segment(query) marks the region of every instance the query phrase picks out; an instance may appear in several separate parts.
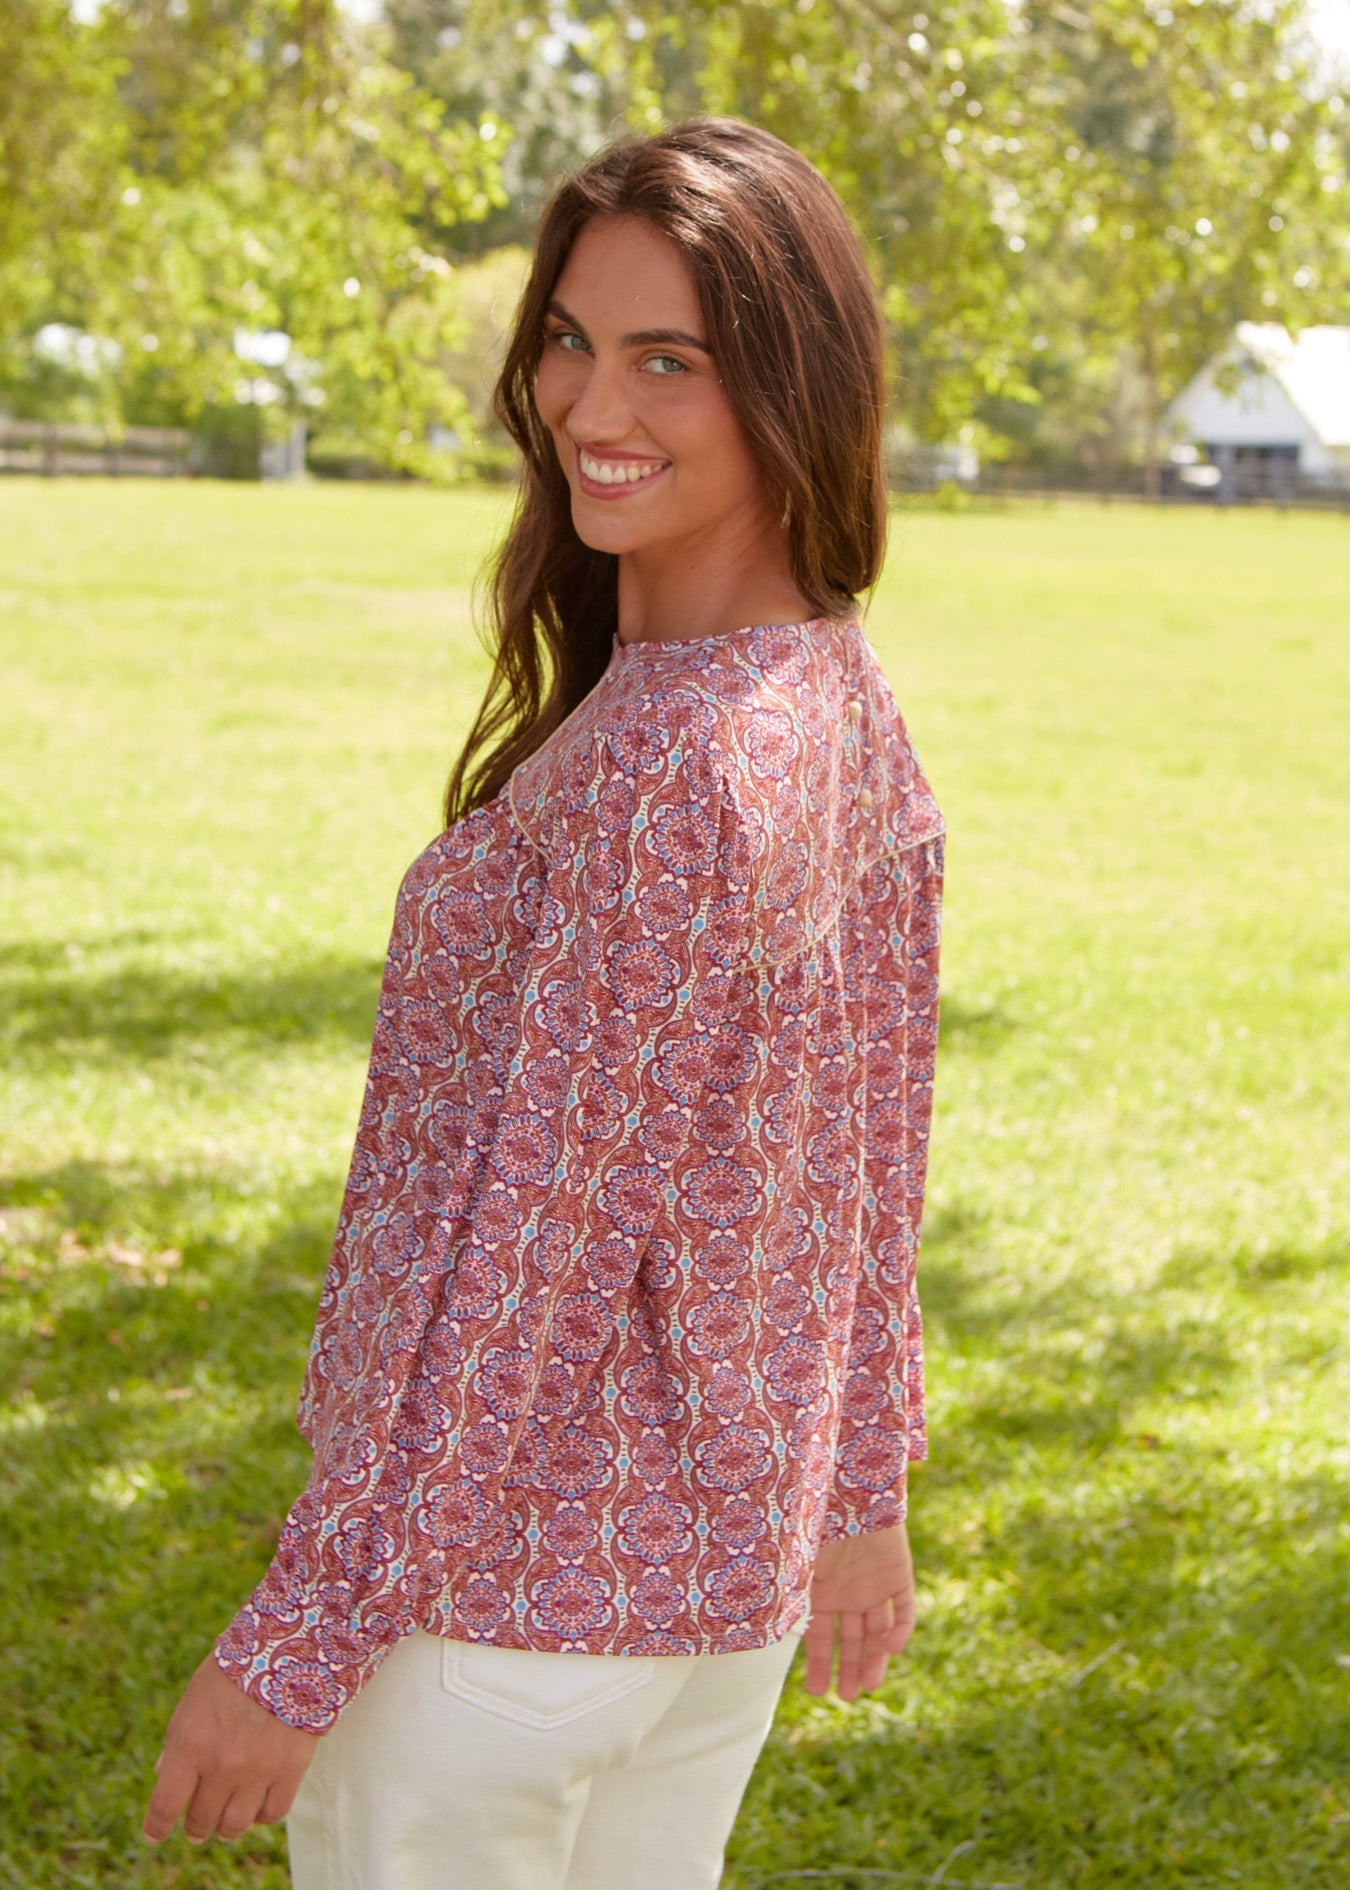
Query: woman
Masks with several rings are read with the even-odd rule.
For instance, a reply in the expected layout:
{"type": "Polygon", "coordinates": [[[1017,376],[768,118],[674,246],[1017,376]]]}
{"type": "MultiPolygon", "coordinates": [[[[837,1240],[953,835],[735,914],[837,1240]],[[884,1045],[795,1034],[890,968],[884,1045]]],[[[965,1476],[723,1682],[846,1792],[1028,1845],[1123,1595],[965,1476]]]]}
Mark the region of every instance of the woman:
{"type": "Polygon", "coordinates": [[[882,335],[867,265],[836,197],[813,167],[769,134],[733,120],[704,118],[612,147],[560,187],[544,214],[496,405],[524,457],[523,499],[495,571],[495,675],[447,794],[448,827],[407,873],[397,904],[364,1109],[301,1402],[315,1467],[262,1582],[195,1676],[172,1721],[145,1830],[162,1838],[182,1811],[197,1841],[287,1815],[298,1890],[691,1890],[717,1882],[726,1837],[800,1637],[811,1691],[874,1688],[912,1629],[914,1589],[903,1524],[906,1462],[924,1453],[919,1315],[914,1293],[936,1030],[942,822],[855,613],[883,555],[882,335]]]}

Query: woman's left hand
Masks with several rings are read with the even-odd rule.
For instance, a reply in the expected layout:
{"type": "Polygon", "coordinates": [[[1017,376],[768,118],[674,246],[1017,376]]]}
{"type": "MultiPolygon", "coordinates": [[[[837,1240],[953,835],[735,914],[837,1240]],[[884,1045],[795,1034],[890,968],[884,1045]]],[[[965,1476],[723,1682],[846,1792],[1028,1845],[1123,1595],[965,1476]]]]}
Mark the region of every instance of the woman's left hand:
{"type": "Polygon", "coordinates": [[[902,1652],[915,1625],[914,1572],[904,1524],[889,1529],[836,1539],[820,1545],[811,1588],[811,1615],[804,1635],[807,1654],[805,1690],[822,1695],[829,1688],[838,1628],[838,1671],[835,1685],[838,1696],[848,1702],[882,1684],[890,1656],[902,1652]]]}
{"type": "Polygon", "coordinates": [[[284,1819],[319,1742],[317,1737],[282,1722],[238,1688],[210,1656],[198,1668],[171,1718],[163,1751],[155,1767],[158,1777],[143,1823],[143,1834],[154,1844],[169,1836],[181,1814],[188,1839],[199,1844],[214,1836],[234,1839],[254,1824],[284,1819]]]}

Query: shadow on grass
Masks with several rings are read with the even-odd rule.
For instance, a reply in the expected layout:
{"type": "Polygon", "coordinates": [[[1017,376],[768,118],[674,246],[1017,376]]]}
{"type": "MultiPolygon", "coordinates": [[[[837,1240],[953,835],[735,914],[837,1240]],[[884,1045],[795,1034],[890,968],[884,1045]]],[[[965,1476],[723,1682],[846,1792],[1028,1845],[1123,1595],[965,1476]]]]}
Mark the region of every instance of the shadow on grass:
{"type": "Polygon", "coordinates": [[[1170,1259],[1160,1274],[1160,1285],[1170,1288],[1237,1285],[1241,1290],[1255,1293],[1289,1284],[1309,1283],[1350,1273],[1350,1246],[1341,1241],[1331,1241],[1306,1246],[1284,1242],[1220,1253],[1184,1247],[1170,1259]]]}
{"type": "Polygon", "coordinates": [[[168,1713],[184,1682],[263,1570],[286,1509],[303,1487],[309,1456],[292,1420],[306,1348],[339,1200],[335,1177],[291,1191],[283,1205],[258,1193],[247,1176],[216,1171],[165,1176],[84,1163],[10,1178],[0,1192],[5,1318],[0,1328],[0,1379],[13,1389],[0,1414],[0,1687],[8,1704],[0,1737],[0,1882],[30,1886],[175,1884],[177,1890],[278,1889],[286,1882],[280,1832],[258,1832],[234,1850],[201,1856],[179,1841],[151,1854],[135,1834],[168,1713]]]}
{"type": "MultiPolygon", "coordinates": [[[[1023,1295],[979,1274],[981,1213],[953,1208],[929,1226],[928,1309],[950,1358],[998,1357],[999,1369],[959,1383],[937,1464],[916,1478],[915,1539],[926,1586],[959,1594],[931,1612],[883,1701],[828,1715],[791,1685],[738,1827],[728,1890],[795,1869],[867,1885],[867,1867],[946,1882],[1220,1887],[1234,1858],[1259,1886],[1332,1885],[1343,1840],[1335,1766],[1350,1727],[1334,1653],[1345,1646],[1346,1549],[1331,1526],[1341,1500],[1331,1478],[1313,1474],[1283,1484],[1284,1520],[1262,1519],[1263,1486],[1217,1456],[1190,1463],[1131,1434],[1133,1404],[1164,1389],[1210,1396],[1230,1382],[1236,1361],[1218,1324],[1168,1325],[1169,1311],[1074,1282],[1023,1295]]],[[[85,1163],[13,1178],[4,1190],[7,1324],[0,1335],[0,1371],[17,1392],[3,1413],[0,1682],[10,1708],[0,1740],[10,1880],[32,1890],[87,1884],[118,1890],[279,1890],[286,1880],[279,1832],[201,1856],[179,1842],[148,1855],[134,1833],[165,1721],[183,1681],[259,1575],[308,1464],[292,1413],[339,1193],[333,1177],[278,1202],[239,1173],[150,1174],[85,1163]]],[[[1288,1254],[1279,1262],[1296,1289],[1313,1258],[1288,1254]]]]}
{"type": "MultiPolygon", "coordinates": [[[[978,1567],[984,1580],[1003,1569],[996,1610],[960,1603],[923,1616],[910,1649],[875,1700],[832,1711],[789,1691],[742,1811],[726,1890],[752,1890],[812,1870],[830,1884],[881,1884],[883,1870],[953,1885],[990,1881],[1042,1890],[1083,1883],[1143,1890],[1215,1890],[1233,1883],[1269,1890],[1330,1890],[1350,1880],[1350,1812],[1343,1780],[1350,1702],[1334,1657],[1347,1632],[1347,1550],[1335,1540],[1343,1493],[1331,1472],[1298,1478],[1288,1486],[1292,1519],[1253,1554],[1254,1509],[1237,1485],[1139,1493],[1132,1534],[1114,1537],[1090,1504],[1078,1515],[1020,1509],[978,1567]]],[[[956,1558],[920,1541],[917,1552],[930,1575],[949,1573],[956,1558]]]]}
{"type": "Polygon", "coordinates": [[[368,1043],[373,1029],[381,962],[318,957],[257,975],[239,972],[197,973],[133,966],[92,976],[68,969],[63,948],[41,945],[25,949],[23,962],[11,951],[11,977],[0,982],[0,999],[10,1018],[7,1035],[16,1052],[70,1048],[121,1061],[142,1062],[172,1053],[182,1039],[202,1039],[230,1035],[265,1046],[334,1037],[368,1043]]]}
{"type": "Polygon", "coordinates": [[[1017,1446],[1066,1447],[1081,1458],[1123,1445],[1148,1449],[1157,1444],[1136,1413],[1169,1386],[1187,1404],[1210,1402],[1230,1393],[1246,1333],[1231,1301],[1262,1305],[1272,1293],[1316,1284],[1350,1269],[1350,1252],[1338,1241],[1300,1247],[1290,1242],[1267,1250],[1188,1250],[1170,1259],[1147,1294],[1117,1289],[1099,1273],[1039,1284],[1032,1278],[1013,1286],[987,1268],[980,1238],[987,1218],[978,1207],[956,1204],[932,1214],[925,1228],[919,1290],[934,1359],[997,1356],[1001,1370],[953,1384],[960,1431],[953,1448],[962,1464],[979,1460],[982,1476],[998,1476],[1000,1464],[1012,1465],[1017,1446]]]}
{"type": "Polygon", "coordinates": [[[1017,1020],[1005,1009],[995,1004],[967,1002],[960,995],[943,993],[939,1011],[939,1046],[951,1052],[990,1055],[998,1052],[1018,1027],[1017,1020]]]}
{"type": "MultiPolygon", "coordinates": [[[[94,949],[88,940],[24,939],[0,941],[0,973],[39,975],[56,970],[69,971],[73,961],[89,956],[94,949]]],[[[154,930],[126,928],[119,931],[99,933],[97,949],[100,954],[139,948],[157,943],[159,936],[154,930]]]]}
{"type": "MultiPolygon", "coordinates": [[[[316,958],[264,975],[229,972],[200,974],[133,966],[93,976],[72,967],[71,948],[59,940],[0,946],[0,1002],[9,1015],[8,1036],[16,1051],[77,1047],[139,1062],[169,1054],[183,1038],[205,1038],[229,1033],[270,1043],[305,1041],[331,1035],[367,1042],[372,1032],[382,962],[316,958]]],[[[940,1043],[954,1053],[996,1055],[1018,1026],[1009,1013],[994,1005],[965,1004],[959,997],[944,997],[940,1014],[940,1043]]],[[[146,942],[130,932],[105,945],[122,947],[146,942]]]]}
{"type": "Polygon", "coordinates": [[[1149,1296],[1127,1295],[1091,1278],[1020,1290],[988,1269],[979,1211],[957,1207],[935,1217],[926,1239],[925,1308],[944,1409],[932,1463],[914,1472],[910,1529],[926,1605],[910,1652],[876,1700],[832,1710],[789,1690],[739,1820],[725,1890],[975,1883],[1058,1890],[1085,1883],[1128,1890],[1329,1889],[1350,1882],[1350,1803],[1342,1762],[1350,1743],[1350,1541],[1344,1532],[1344,1485],[1333,1465],[1283,1466],[1246,1405],[1261,1373],[1301,1372],[1302,1322],[1291,1299],[1346,1264],[1340,1246],[1184,1254],[1149,1296]],[[1269,1332],[1259,1374],[1238,1348],[1277,1284],[1291,1297],[1289,1330],[1269,1332]]]}

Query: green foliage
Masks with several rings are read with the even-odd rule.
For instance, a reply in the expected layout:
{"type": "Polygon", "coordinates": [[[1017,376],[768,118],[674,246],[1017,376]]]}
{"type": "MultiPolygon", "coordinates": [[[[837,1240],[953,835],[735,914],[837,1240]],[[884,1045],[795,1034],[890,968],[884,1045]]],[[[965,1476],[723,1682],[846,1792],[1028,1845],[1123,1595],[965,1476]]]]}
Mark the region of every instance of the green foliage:
{"type": "Polygon", "coordinates": [[[1218,0],[1147,7],[1134,0],[1007,9],[1000,0],[797,0],[715,0],[673,7],[667,0],[581,1],[543,13],[516,0],[390,0],[400,56],[461,107],[480,81],[516,131],[509,196],[493,233],[526,241],[545,179],[620,124],[651,130],[698,109],[732,113],[764,125],[807,154],[835,183],[868,239],[897,351],[899,414],[920,439],[1040,442],[1137,460],[1155,450],[1159,410],[1243,319],[1336,320],[1350,275],[1344,117],[1294,48],[1304,0],[1218,0]],[[1038,430],[1033,413],[1045,402],[1052,410],[1038,430]]]}
{"type": "Polygon", "coordinates": [[[490,464],[501,448],[483,428],[481,379],[464,380],[467,329],[453,270],[465,257],[527,243],[555,178],[625,126],[651,130],[698,109],[728,112],[765,124],[816,161],[837,185],[869,242],[898,364],[897,418],[913,438],[1111,461],[1156,457],[1161,407],[1242,319],[1339,320],[1350,279],[1346,202],[1350,117],[1297,51],[1306,0],[1178,0],[1177,7],[1113,0],[1009,8],[1000,0],[708,0],[692,7],[665,0],[570,0],[546,10],[515,0],[388,0],[385,25],[355,28],[329,0],[108,0],[93,25],[75,21],[65,0],[10,0],[0,15],[0,400],[18,412],[191,421],[247,391],[265,402],[264,429],[305,416],[327,447],[428,477],[490,464]],[[121,352],[93,370],[34,351],[33,335],[54,321],[106,338],[121,352]],[[233,348],[238,330],[284,329],[294,344],[284,368],[242,370],[233,348]],[[461,439],[457,461],[430,448],[432,426],[461,439]]]}
{"type": "Polygon", "coordinates": [[[122,351],[102,377],[106,403],[128,419],[197,418],[209,405],[234,402],[243,386],[284,421],[298,413],[359,439],[390,465],[426,475],[439,469],[426,440],[428,426],[462,422],[464,399],[441,365],[461,334],[445,244],[463,221],[481,218],[500,196],[494,142],[507,136],[492,120],[457,121],[383,53],[378,35],[345,26],[331,0],[252,0],[244,11],[161,0],[108,0],[95,27],[78,26],[56,7],[33,24],[34,45],[46,30],[56,102],[73,114],[83,105],[89,73],[117,78],[97,95],[103,134],[89,148],[116,153],[112,190],[88,188],[66,221],[41,294],[31,290],[31,226],[52,216],[44,174],[29,166],[17,180],[10,275],[31,291],[0,311],[0,326],[12,336],[10,378],[31,389],[32,372],[14,359],[40,321],[59,320],[98,333],[122,351]],[[237,330],[283,330],[292,340],[284,373],[241,367],[234,344],[237,330]]]}
{"type": "Polygon", "coordinates": [[[1056,101],[1066,140],[1040,185],[1012,219],[1059,298],[1058,319],[1043,324],[1040,388],[1058,385],[1055,417],[1061,434],[1076,421],[1078,449],[1098,458],[1156,458],[1161,408],[1216,351],[1240,319],[1339,320],[1350,269],[1345,223],[1347,149],[1339,127],[1340,100],[1331,105],[1291,47],[1303,10],[1300,0],[1258,9],[1227,0],[1148,9],[1131,0],[1090,0],[1034,14],[1027,52],[1028,80],[1040,99],[1056,101]],[[1133,414],[1112,413],[1112,401],[1129,400],[1128,377],[1134,379],[1133,414]]]}
{"type": "MultiPolygon", "coordinates": [[[[100,231],[116,222],[119,207],[118,182],[126,136],[116,102],[117,65],[99,56],[94,34],[71,19],[65,0],[9,0],[0,10],[0,376],[13,376],[31,331],[61,308],[77,306],[100,231]]],[[[40,380],[45,370],[40,359],[33,365],[40,380]]]]}
{"type": "MultiPolygon", "coordinates": [[[[1350,1653],[1344,1477],[1347,1276],[1347,713],[1345,526],[1335,518],[979,505],[902,513],[870,629],[950,822],[942,1039],[922,1283],[929,1339],[933,1461],[914,1473],[912,1519],[923,1607],[914,1645],[881,1694],[850,1709],[788,1689],[737,1828],[727,1890],[931,1877],[1048,1890],[1330,1890],[1350,1878],[1345,1669],[1350,1653]]],[[[178,1841],[151,1855],[134,1833],[165,1718],[182,1681],[260,1570],[305,1463],[291,1414],[359,1101],[382,953],[400,872],[436,829],[439,785],[486,677],[465,602],[473,568],[509,509],[495,492],[8,482],[0,659],[14,716],[0,763],[0,874],[5,875],[0,1332],[0,1687],[0,1884],[24,1890],[282,1890],[280,1833],[198,1853],[178,1841]]]]}
{"type": "MultiPolygon", "coordinates": [[[[763,124],[817,162],[847,200],[867,238],[901,354],[903,408],[926,438],[947,438],[990,390],[1027,394],[1013,343],[1027,323],[1021,266],[991,216],[989,171],[962,147],[972,102],[992,127],[1018,111],[1016,42],[1010,41],[1000,0],[955,0],[929,38],[920,27],[918,5],[882,9],[863,0],[795,7],[728,0],[692,7],[637,0],[618,8],[583,0],[545,15],[514,0],[433,0],[427,7],[393,0],[394,17],[422,22],[401,32],[400,45],[425,48],[430,21],[447,19],[452,43],[418,66],[426,81],[462,98],[466,73],[498,69],[496,95],[518,134],[518,150],[561,162],[578,162],[606,128],[652,130],[695,111],[727,112],[763,124]]],[[[1057,126],[1028,123],[1012,166],[1020,176],[1048,163],[1057,126]]]]}

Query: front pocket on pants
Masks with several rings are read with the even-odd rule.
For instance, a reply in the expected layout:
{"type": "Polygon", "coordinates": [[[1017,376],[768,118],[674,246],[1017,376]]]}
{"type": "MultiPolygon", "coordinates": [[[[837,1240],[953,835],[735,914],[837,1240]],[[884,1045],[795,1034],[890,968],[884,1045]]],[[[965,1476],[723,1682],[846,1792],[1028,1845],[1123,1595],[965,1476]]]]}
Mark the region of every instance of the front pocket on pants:
{"type": "Polygon", "coordinates": [[[564,1725],[597,1711],[651,1682],[654,1657],[541,1652],[443,1639],[442,1648],[442,1688],[471,1704],[527,1727],[544,1730],[564,1725]]]}

